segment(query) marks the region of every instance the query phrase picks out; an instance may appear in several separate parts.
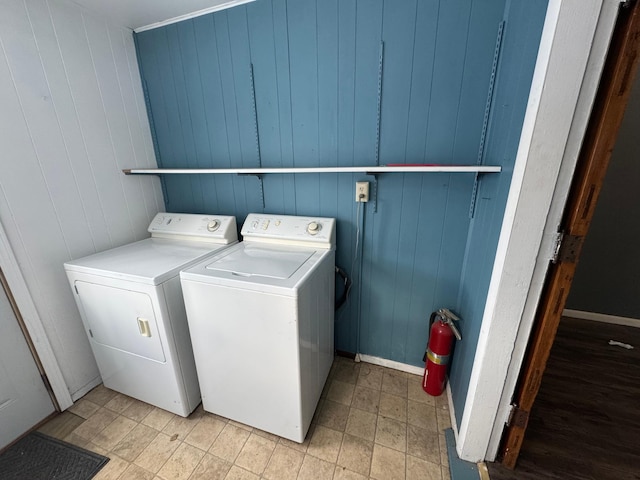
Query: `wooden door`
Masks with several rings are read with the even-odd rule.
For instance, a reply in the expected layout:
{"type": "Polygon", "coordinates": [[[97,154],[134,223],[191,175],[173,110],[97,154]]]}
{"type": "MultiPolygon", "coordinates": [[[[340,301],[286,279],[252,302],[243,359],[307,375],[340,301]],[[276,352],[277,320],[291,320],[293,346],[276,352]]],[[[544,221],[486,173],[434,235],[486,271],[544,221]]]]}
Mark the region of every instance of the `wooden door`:
{"type": "Polygon", "coordinates": [[[508,426],[503,434],[500,455],[505,466],[514,468],[523,442],[530,412],[538,392],[549,355],[570,288],[583,241],[587,233],[594,211],[629,96],[640,58],[640,2],[629,3],[621,7],[602,77],[574,176],[571,190],[565,210],[563,222],[564,239],[562,253],[558,260],[549,270],[544,290],[539,304],[533,329],[514,398],[515,409],[508,426]]]}
{"type": "Polygon", "coordinates": [[[53,413],[55,410],[53,402],[44,382],[19,323],[17,310],[10,294],[6,289],[6,284],[0,270],[0,340],[0,450],[6,446],[53,413]]]}

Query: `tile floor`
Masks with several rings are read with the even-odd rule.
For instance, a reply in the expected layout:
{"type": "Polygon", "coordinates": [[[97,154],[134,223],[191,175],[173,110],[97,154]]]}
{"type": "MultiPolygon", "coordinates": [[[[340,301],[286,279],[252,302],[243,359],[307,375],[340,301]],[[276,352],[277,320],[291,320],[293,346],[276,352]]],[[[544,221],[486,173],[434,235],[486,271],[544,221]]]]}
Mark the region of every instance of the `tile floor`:
{"type": "Polygon", "coordinates": [[[64,414],[72,420],[57,435],[69,442],[111,458],[95,480],[217,480],[286,479],[339,480],[374,479],[450,480],[443,430],[450,427],[450,418],[445,395],[434,399],[422,391],[418,376],[338,357],[335,361],[305,442],[299,444],[203,411],[201,406],[186,419],[99,386],[77,402],[64,414]]]}

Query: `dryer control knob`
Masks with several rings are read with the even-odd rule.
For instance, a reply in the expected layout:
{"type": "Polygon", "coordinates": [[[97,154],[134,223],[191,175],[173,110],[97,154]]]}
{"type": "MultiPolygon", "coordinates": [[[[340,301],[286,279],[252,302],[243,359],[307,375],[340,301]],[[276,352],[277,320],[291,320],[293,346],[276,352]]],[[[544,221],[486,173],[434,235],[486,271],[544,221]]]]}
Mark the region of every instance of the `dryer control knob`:
{"type": "Polygon", "coordinates": [[[220,224],[219,220],[211,220],[207,225],[207,230],[210,232],[214,232],[219,228],[220,224]]]}
{"type": "Polygon", "coordinates": [[[308,233],[312,235],[313,235],[317,234],[320,230],[321,229],[321,225],[319,223],[315,222],[312,222],[308,224],[307,229],[308,233]]]}

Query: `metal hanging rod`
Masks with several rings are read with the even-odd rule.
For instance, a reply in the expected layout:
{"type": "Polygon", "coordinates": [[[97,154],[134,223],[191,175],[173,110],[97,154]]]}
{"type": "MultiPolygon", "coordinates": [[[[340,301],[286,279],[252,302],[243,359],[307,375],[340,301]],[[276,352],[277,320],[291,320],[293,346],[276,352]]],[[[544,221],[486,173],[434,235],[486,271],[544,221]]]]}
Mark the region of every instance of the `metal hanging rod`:
{"type": "Polygon", "coordinates": [[[178,168],[135,168],[122,170],[126,175],[133,174],[243,174],[247,175],[280,174],[327,173],[363,173],[367,174],[390,173],[406,173],[410,172],[421,173],[497,173],[501,172],[501,166],[472,165],[409,165],[400,164],[396,165],[340,167],[304,167],[282,168],[218,168],[210,169],[194,168],[190,169],[178,168]]]}

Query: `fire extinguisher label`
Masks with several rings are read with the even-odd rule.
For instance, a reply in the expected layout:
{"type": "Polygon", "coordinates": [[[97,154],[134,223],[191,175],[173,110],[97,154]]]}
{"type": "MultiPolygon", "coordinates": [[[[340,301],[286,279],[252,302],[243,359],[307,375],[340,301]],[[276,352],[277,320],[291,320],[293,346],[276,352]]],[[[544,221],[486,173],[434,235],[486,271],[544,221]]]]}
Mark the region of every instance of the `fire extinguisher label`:
{"type": "Polygon", "coordinates": [[[428,349],[427,354],[427,358],[433,363],[437,365],[446,365],[448,364],[450,355],[443,355],[437,354],[428,349]]]}

